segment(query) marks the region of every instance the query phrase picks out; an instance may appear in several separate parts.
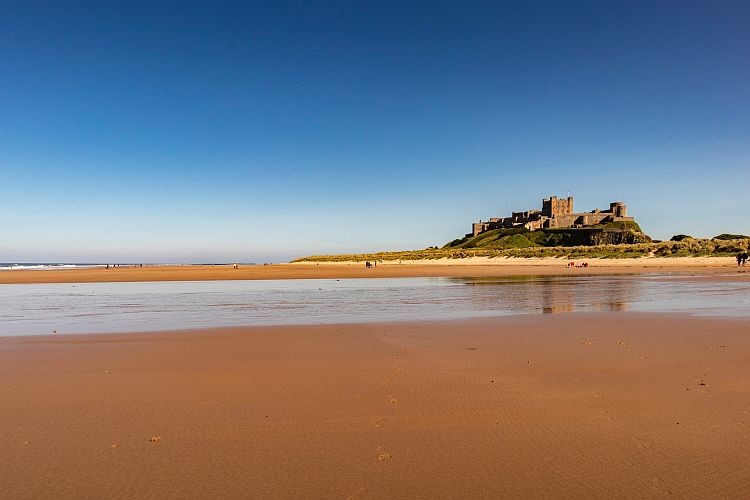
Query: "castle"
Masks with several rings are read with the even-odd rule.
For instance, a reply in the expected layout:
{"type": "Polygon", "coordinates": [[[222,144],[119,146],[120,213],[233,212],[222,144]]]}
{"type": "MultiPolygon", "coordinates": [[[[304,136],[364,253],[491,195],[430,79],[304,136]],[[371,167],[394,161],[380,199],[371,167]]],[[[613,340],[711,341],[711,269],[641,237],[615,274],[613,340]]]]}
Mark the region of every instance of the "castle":
{"type": "Polygon", "coordinates": [[[476,236],[488,230],[524,227],[531,231],[550,228],[578,228],[613,222],[634,222],[634,217],[627,217],[627,210],[625,204],[619,201],[610,203],[609,211],[596,209],[590,212],[575,213],[573,209],[573,197],[561,198],[553,197],[542,199],[542,210],[532,210],[521,212],[513,212],[510,217],[498,218],[491,218],[487,221],[480,221],[472,224],[472,232],[465,235],[469,237],[476,236]]]}

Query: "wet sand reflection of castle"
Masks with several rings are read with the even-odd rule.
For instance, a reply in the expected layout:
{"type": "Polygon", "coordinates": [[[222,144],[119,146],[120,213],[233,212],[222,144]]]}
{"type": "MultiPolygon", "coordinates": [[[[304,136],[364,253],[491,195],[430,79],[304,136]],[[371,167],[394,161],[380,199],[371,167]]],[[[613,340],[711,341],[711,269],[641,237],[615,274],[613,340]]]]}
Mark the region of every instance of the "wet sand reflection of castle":
{"type": "Polygon", "coordinates": [[[625,311],[629,308],[629,304],[638,292],[638,282],[626,278],[603,281],[594,277],[549,277],[520,276],[490,279],[482,278],[466,280],[466,284],[470,285],[471,302],[485,310],[507,310],[517,313],[526,313],[605,312],[625,311]]]}
{"type": "Polygon", "coordinates": [[[624,311],[628,309],[628,298],[633,294],[634,282],[626,280],[614,283],[603,283],[593,280],[583,283],[579,281],[568,286],[560,286],[547,283],[547,286],[542,286],[542,312],[546,314],[582,311],[591,312],[611,312],[624,311]]]}

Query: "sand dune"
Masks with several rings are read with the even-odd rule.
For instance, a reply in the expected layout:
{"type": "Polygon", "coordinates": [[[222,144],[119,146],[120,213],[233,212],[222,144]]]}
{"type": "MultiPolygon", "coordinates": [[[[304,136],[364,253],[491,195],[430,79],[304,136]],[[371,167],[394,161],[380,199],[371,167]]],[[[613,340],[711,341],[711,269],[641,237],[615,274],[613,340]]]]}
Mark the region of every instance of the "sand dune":
{"type": "Polygon", "coordinates": [[[750,322],[625,313],[549,315],[448,322],[231,329],[147,334],[0,338],[0,490],[5,498],[150,498],[203,496],[245,498],[479,498],[526,497],[587,498],[637,497],[746,498],[750,491],[750,438],[748,432],[750,322]]]}

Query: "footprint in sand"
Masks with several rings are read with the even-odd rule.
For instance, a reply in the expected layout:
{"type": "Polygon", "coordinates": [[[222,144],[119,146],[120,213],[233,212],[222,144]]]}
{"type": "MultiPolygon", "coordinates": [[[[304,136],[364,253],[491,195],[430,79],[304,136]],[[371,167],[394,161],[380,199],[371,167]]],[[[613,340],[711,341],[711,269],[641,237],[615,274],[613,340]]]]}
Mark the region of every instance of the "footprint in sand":
{"type": "Polygon", "coordinates": [[[391,404],[398,404],[399,402],[399,400],[398,399],[394,397],[390,397],[390,400],[389,400],[391,404]]]}
{"type": "Polygon", "coordinates": [[[392,459],[392,455],[384,450],[384,448],[380,447],[378,447],[378,453],[379,451],[378,460],[381,461],[391,461],[392,459]]]}
{"type": "Polygon", "coordinates": [[[633,436],[631,436],[631,438],[636,444],[638,448],[643,449],[648,449],[649,447],[649,445],[633,436]]]}
{"type": "Polygon", "coordinates": [[[163,439],[159,436],[152,436],[149,440],[149,442],[154,443],[158,443],[163,439]]]}
{"type": "Polygon", "coordinates": [[[672,495],[671,491],[662,478],[655,477],[652,479],[653,487],[663,495],[672,495]]]}
{"type": "Polygon", "coordinates": [[[362,493],[366,491],[367,491],[368,488],[366,487],[361,487],[363,488],[359,488],[355,494],[347,496],[347,500],[357,500],[357,496],[362,493]]]}
{"type": "Polygon", "coordinates": [[[373,422],[373,424],[372,424],[374,428],[378,428],[382,426],[383,417],[376,417],[376,418],[373,422]]]}

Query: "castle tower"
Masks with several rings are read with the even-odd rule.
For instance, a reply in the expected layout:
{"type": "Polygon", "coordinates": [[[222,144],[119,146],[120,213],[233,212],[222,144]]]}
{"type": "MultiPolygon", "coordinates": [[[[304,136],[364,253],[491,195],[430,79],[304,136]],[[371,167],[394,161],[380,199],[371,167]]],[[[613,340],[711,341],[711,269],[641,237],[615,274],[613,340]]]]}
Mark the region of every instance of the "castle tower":
{"type": "Polygon", "coordinates": [[[542,204],[542,215],[548,217],[553,218],[559,216],[573,214],[573,197],[569,196],[565,199],[559,199],[555,196],[550,196],[552,197],[543,199],[542,204]]]}
{"type": "Polygon", "coordinates": [[[614,217],[627,217],[627,212],[626,205],[622,202],[610,202],[610,211],[614,217]]]}
{"type": "Polygon", "coordinates": [[[568,196],[566,200],[567,202],[566,210],[565,214],[568,215],[574,213],[573,206],[573,196],[568,196]]]}

